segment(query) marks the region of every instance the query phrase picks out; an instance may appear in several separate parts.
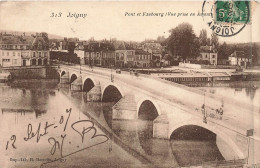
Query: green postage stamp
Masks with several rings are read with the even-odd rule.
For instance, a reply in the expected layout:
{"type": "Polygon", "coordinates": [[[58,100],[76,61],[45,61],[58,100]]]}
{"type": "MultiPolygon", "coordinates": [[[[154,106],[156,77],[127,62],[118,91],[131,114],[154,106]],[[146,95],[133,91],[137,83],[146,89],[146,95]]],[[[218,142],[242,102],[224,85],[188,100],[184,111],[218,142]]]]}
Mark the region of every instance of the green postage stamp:
{"type": "Polygon", "coordinates": [[[216,1],[216,21],[219,22],[234,23],[238,23],[245,24],[250,22],[250,1],[216,1]]]}

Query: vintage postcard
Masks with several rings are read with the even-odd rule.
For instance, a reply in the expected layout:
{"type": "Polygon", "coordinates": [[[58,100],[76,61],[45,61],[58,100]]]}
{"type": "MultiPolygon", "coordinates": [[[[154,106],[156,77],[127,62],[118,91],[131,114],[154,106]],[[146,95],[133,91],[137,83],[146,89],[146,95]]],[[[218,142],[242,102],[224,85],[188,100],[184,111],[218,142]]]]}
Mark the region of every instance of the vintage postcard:
{"type": "Polygon", "coordinates": [[[200,0],[196,1],[25,1],[0,1],[0,168],[41,168],[142,167],[189,167],[256,168],[260,166],[260,2],[253,0],[244,1],[230,0],[200,0]]]}

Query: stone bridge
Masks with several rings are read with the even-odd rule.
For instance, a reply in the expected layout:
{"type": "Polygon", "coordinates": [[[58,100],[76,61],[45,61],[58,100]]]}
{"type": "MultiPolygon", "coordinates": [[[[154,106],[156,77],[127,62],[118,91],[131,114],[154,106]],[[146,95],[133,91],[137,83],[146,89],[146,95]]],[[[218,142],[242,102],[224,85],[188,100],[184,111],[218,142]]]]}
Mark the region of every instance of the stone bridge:
{"type": "Polygon", "coordinates": [[[205,93],[196,89],[155,78],[147,75],[135,74],[123,71],[119,74],[114,70],[95,67],[91,69],[89,67],[69,66],[59,66],[58,71],[60,75],[60,84],[71,84],[71,91],[86,92],[88,101],[116,102],[112,109],[113,111],[112,118],[116,120],[125,120],[146,119],[153,120],[153,138],[159,138],[170,139],[173,133],[178,130],[192,125],[214,133],[216,137],[216,143],[225,160],[240,159],[244,159],[248,158],[248,163],[260,163],[260,157],[259,152],[253,149],[259,149],[260,143],[258,134],[259,122],[259,114],[246,105],[242,105],[237,103],[232,100],[214,95],[210,93],[205,93]],[[221,108],[225,111],[223,115],[216,114],[217,109],[221,108]],[[206,111],[203,114],[203,103],[206,111]],[[254,122],[255,114],[258,119],[254,122]],[[253,132],[248,131],[253,129],[253,132]]]}

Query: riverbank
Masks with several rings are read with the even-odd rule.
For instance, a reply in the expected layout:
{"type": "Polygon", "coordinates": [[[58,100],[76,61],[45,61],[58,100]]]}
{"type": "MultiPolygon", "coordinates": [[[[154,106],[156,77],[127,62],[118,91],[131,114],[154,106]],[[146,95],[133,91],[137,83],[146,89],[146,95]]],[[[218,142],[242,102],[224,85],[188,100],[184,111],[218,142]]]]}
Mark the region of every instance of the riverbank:
{"type": "Polygon", "coordinates": [[[57,71],[57,67],[55,66],[32,66],[28,67],[14,67],[2,68],[2,72],[6,73],[10,73],[12,79],[59,79],[59,74],[57,71]]]}

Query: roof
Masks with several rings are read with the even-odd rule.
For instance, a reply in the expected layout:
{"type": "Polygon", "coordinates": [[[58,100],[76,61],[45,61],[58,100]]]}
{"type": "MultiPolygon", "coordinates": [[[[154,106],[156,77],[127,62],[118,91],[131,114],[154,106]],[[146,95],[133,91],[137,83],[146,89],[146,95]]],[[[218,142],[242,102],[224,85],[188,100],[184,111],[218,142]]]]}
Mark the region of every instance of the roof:
{"type": "Polygon", "coordinates": [[[101,44],[98,42],[94,41],[92,42],[91,42],[87,45],[84,46],[84,50],[88,52],[99,52],[100,50],[99,45],[101,44]]]}
{"type": "Polygon", "coordinates": [[[36,36],[32,35],[32,36],[19,35],[1,34],[0,37],[0,44],[19,45],[30,45],[31,49],[47,49],[49,48],[49,44],[48,35],[47,33],[36,33],[36,36]]]}
{"type": "Polygon", "coordinates": [[[127,42],[121,41],[115,41],[117,42],[113,42],[113,47],[114,45],[115,50],[134,50],[134,49],[131,45],[126,43],[127,42]]]}
{"type": "Polygon", "coordinates": [[[111,43],[107,42],[90,42],[89,44],[85,45],[84,46],[84,50],[88,52],[93,52],[108,51],[114,51],[115,49],[113,45],[111,43]]]}
{"type": "Polygon", "coordinates": [[[213,46],[201,46],[200,49],[201,52],[204,53],[202,52],[207,53],[215,53],[216,52],[213,48],[213,46]]]}
{"type": "Polygon", "coordinates": [[[39,50],[48,49],[49,45],[48,47],[48,37],[47,37],[43,34],[36,34],[36,36],[33,41],[32,44],[32,49],[37,49],[39,50]]]}
{"type": "Polygon", "coordinates": [[[247,57],[244,52],[245,51],[239,51],[235,50],[230,56],[231,57],[246,58],[247,58],[247,57]]]}
{"type": "Polygon", "coordinates": [[[186,77],[208,77],[210,76],[204,73],[161,73],[155,74],[156,73],[152,74],[154,76],[166,78],[170,78],[179,77],[177,78],[186,77]]]}
{"type": "Polygon", "coordinates": [[[0,39],[0,44],[32,44],[34,38],[31,36],[18,36],[11,35],[7,36],[1,36],[0,39]]]}
{"type": "Polygon", "coordinates": [[[210,76],[214,77],[218,77],[231,76],[225,72],[208,72],[210,76]]]}
{"type": "Polygon", "coordinates": [[[135,55],[150,55],[150,53],[140,49],[136,50],[135,51],[135,55]]]}

